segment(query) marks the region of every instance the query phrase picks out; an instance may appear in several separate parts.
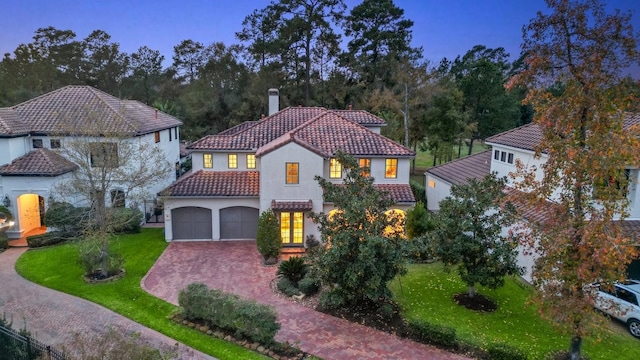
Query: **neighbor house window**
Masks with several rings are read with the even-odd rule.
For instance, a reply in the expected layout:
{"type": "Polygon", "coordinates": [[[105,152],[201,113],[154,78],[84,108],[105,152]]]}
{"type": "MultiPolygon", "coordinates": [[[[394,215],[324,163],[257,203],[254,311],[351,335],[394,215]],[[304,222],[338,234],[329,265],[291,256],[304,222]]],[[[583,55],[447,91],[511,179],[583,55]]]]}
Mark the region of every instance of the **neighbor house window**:
{"type": "Polygon", "coordinates": [[[118,167],[119,165],[118,152],[117,143],[111,142],[95,142],[89,144],[90,154],[90,161],[92,167],[118,167]]]}
{"type": "Polygon", "coordinates": [[[213,158],[212,154],[203,154],[203,167],[206,168],[213,168],[213,158]]]}
{"type": "Polygon", "coordinates": [[[396,178],[397,176],[397,165],[398,159],[392,158],[390,158],[385,160],[385,178],[396,178]]]}
{"type": "Polygon", "coordinates": [[[514,153],[503,151],[498,150],[494,150],[494,160],[507,163],[509,164],[513,164],[514,162],[514,153]]]}
{"type": "Polygon", "coordinates": [[[280,215],[281,237],[283,245],[303,245],[303,229],[304,217],[302,212],[282,212],[280,215]]]}
{"type": "Polygon", "coordinates": [[[178,127],[174,128],[174,136],[177,141],[178,139],[178,128],[176,128],[178,127]]]}
{"type": "Polygon", "coordinates": [[[359,164],[360,172],[361,176],[365,177],[369,177],[370,176],[371,164],[371,159],[367,158],[362,158],[360,159],[359,160],[359,164]]]}
{"type": "Polygon", "coordinates": [[[155,142],[158,143],[160,142],[160,133],[161,132],[158,131],[154,132],[154,134],[155,142]]]}
{"type": "Polygon", "coordinates": [[[125,195],[124,191],[120,190],[113,190],[110,192],[111,198],[111,206],[114,207],[121,208],[125,207],[125,195]]]}
{"type": "Polygon", "coordinates": [[[297,163],[286,163],[286,184],[298,184],[299,182],[299,164],[297,163]]]}
{"type": "Polygon", "coordinates": [[[247,154],[246,156],[247,168],[250,169],[255,169],[256,167],[256,161],[255,154],[247,154]]]}
{"type": "Polygon", "coordinates": [[[33,138],[32,143],[33,148],[43,148],[43,140],[41,139],[34,139],[33,138]]]}
{"type": "Polygon", "coordinates": [[[228,154],[228,168],[232,169],[236,169],[237,167],[237,154],[228,154]]]}
{"type": "Polygon", "coordinates": [[[342,168],[341,163],[336,159],[331,157],[330,162],[330,178],[341,178],[342,176],[342,168]]]}
{"type": "Polygon", "coordinates": [[[59,139],[51,139],[50,141],[50,145],[51,149],[60,149],[61,147],[61,140],[59,139]]]}
{"type": "Polygon", "coordinates": [[[172,141],[172,131],[170,128],[168,131],[169,137],[169,141],[172,141]]]}

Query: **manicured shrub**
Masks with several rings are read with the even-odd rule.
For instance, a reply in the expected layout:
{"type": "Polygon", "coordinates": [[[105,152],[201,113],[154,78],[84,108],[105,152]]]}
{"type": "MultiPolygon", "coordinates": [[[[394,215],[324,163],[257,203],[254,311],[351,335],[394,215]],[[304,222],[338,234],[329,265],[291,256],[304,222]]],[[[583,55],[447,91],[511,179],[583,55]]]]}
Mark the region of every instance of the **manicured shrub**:
{"type": "Polygon", "coordinates": [[[208,289],[205,284],[195,283],[180,291],[178,300],[185,318],[192,320],[201,320],[213,326],[234,332],[235,336],[248,339],[252,341],[267,345],[273,344],[274,336],[281,326],[276,321],[276,313],[273,307],[242,299],[236,295],[225,293],[219,290],[208,289]]]}
{"type": "Polygon", "coordinates": [[[295,287],[289,279],[285,277],[282,277],[278,280],[277,285],[277,289],[281,292],[288,296],[290,296],[299,295],[300,291],[295,287]]]}
{"type": "Polygon", "coordinates": [[[280,277],[285,277],[296,287],[298,286],[298,282],[305,276],[308,270],[308,266],[303,258],[298,256],[294,256],[296,257],[291,257],[287,260],[281,262],[278,269],[277,274],[280,277]]]}
{"type": "Polygon", "coordinates": [[[2,213],[7,216],[6,222],[11,221],[13,220],[13,216],[9,209],[5,207],[2,205],[0,205],[0,213],[2,213]]]}
{"type": "Polygon", "coordinates": [[[421,236],[425,234],[429,231],[435,229],[435,225],[431,217],[421,201],[418,201],[415,206],[407,211],[406,216],[406,230],[408,239],[413,239],[421,236]]]}
{"type": "Polygon", "coordinates": [[[280,225],[277,216],[270,210],[262,212],[259,218],[256,240],[258,251],[263,257],[265,264],[276,264],[282,244],[280,236],[280,225]]]}
{"type": "Polygon", "coordinates": [[[0,231],[0,250],[7,249],[8,247],[8,241],[9,241],[4,231],[0,231]]]}
{"type": "Polygon", "coordinates": [[[33,248],[48,246],[60,243],[60,242],[64,241],[64,238],[60,236],[59,232],[52,232],[36,235],[28,236],[26,239],[28,247],[33,248]]]}
{"type": "Polygon", "coordinates": [[[139,209],[131,208],[113,208],[112,216],[110,220],[111,224],[111,229],[113,233],[120,234],[126,233],[127,234],[135,233],[139,233],[141,229],[141,225],[143,218],[143,213],[139,209]]]}
{"type": "Polygon", "coordinates": [[[316,281],[308,277],[305,277],[299,281],[298,284],[298,290],[304,294],[308,296],[312,295],[318,292],[319,291],[319,287],[316,282],[316,281]]]}
{"type": "Polygon", "coordinates": [[[62,238],[75,238],[79,236],[82,230],[88,227],[90,217],[90,210],[87,208],[78,208],[66,202],[54,202],[49,207],[45,213],[44,218],[44,224],[48,227],[55,228],[62,238]]]}
{"type": "Polygon", "coordinates": [[[426,200],[426,190],[424,185],[414,180],[410,180],[410,187],[416,201],[417,202],[422,202],[426,200]]]}
{"type": "Polygon", "coordinates": [[[433,324],[424,321],[416,320],[409,320],[408,326],[413,336],[420,341],[449,348],[456,346],[457,340],[455,329],[445,326],[433,324]]]}
{"type": "Polygon", "coordinates": [[[517,348],[506,344],[493,344],[488,347],[487,352],[491,360],[527,360],[527,356],[524,352],[517,348]]]}

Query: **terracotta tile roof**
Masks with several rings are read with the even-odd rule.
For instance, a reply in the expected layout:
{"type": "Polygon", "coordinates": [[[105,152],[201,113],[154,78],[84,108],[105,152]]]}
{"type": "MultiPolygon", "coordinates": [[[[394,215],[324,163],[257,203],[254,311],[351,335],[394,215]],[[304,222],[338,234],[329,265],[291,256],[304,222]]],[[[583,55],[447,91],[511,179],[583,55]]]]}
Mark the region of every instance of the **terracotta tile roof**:
{"type": "Polygon", "coordinates": [[[32,151],[18,158],[14,159],[11,163],[0,166],[0,176],[58,176],[73,171],[79,167],[51,150],[40,148],[32,151]]]}
{"type": "Polygon", "coordinates": [[[354,156],[387,156],[410,157],[415,156],[415,152],[401,145],[358,124],[339,116],[337,112],[330,111],[320,115],[279,138],[262,147],[256,152],[256,156],[262,156],[290,142],[294,142],[326,158],[333,156],[338,149],[354,156]]]}
{"type": "Polygon", "coordinates": [[[271,209],[277,211],[310,211],[313,209],[313,205],[312,200],[304,201],[276,201],[274,198],[271,202],[271,209]]]}
{"type": "Polygon", "coordinates": [[[176,118],[136,101],[130,100],[122,100],[89,86],[77,86],[73,85],[64,87],[9,108],[0,109],[0,136],[18,133],[47,134],[120,133],[124,134],[139,135],[182,125],[181,121],[176,118]],[[15,112],[16,119],[6,115],[15,112]]]}
{"type": "Polygon", "coordinates": [[[255,171],[225,171],[217,172],[200,170],[192,174],[180,178],[167,188],[158,193],[159,196],[180,197],[186,196],[193,197],[259,197],[259,172],[255,171]]]}
{"type": "MultiPolygon", "coordinates": [[[[537,124],[532,123],[498,134],[496,134],[486,139],[486,144],[492,144],[503,145],[526,150],[535,151],[535,147],[539,144],[542,139],[542,132],[540,128],[537,124]]],[[[628,129],[633,126],[640,126],[640,113],[625,113],[624,128],[628,129]]]]}
{"type": "Polygon", "coordinates": [[[364,126],[368,125],[372,125],[385,126],[386,122],[381,118],[363,110],[331,110],[341,116],[349,120],[357,123],[364,126]]]}
{"type": "Polygon", "coordinates": [[[416,203],[413,193],[409,184],[373,184],[374,188],[378,190],[387,192],[396,203],[416,203]]]}
{"type": "Polygon", "coordinates": [[[472,178],[480,180],[490,173],[491,165],[491,149],[483,152],[455,160],[448,163],[433,167],[428,169],[426,172],[444,180],[452,184],[462,184],[467,182],[467,180],[472,178]]]}

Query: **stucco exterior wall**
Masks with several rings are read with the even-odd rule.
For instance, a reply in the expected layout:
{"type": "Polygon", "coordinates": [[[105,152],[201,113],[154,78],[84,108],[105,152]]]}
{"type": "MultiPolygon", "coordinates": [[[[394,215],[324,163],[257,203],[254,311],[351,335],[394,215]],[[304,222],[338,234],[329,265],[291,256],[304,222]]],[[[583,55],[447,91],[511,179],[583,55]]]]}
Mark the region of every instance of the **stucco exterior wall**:
{"type": "Polygon", "coordinates": [[[8,164],[13,160],[27,153],[28,151],[28,141],[29,137],[17,137],[15,138],[0,138],[0,165],[8,164]]]}
{"type": "Polygon", "coordinates": [[[439,203],[448,196],[450,195],[451,187],[450,183],[438,177],[428,173],[425,173],[426,181],[426,199],[427,209],[430,211],[439,211],[439,203]]]}

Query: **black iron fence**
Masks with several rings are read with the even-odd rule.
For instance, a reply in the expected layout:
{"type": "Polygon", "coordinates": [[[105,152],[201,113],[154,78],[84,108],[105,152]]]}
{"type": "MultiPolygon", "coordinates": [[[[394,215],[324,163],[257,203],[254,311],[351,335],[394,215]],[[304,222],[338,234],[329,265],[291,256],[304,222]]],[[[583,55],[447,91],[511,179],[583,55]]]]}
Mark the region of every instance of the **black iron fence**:
{"type": "Polygon", "coordinates": [[[40,342],[13,329],[4,326],[0,323],[0,359],[15,360],[31,360],[36,359],[59,360],[66,360],[67,358],[64,353],[40,342]]]}

